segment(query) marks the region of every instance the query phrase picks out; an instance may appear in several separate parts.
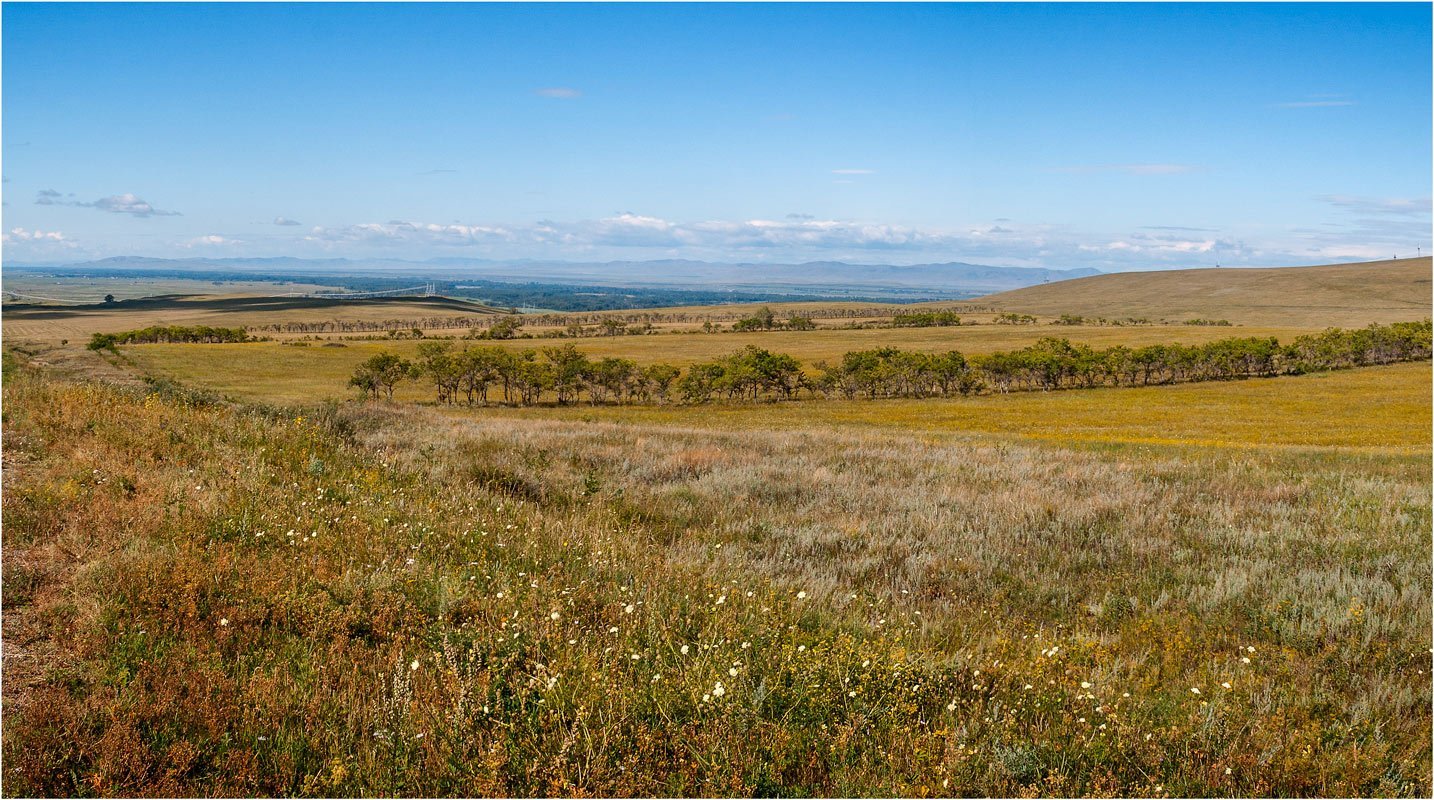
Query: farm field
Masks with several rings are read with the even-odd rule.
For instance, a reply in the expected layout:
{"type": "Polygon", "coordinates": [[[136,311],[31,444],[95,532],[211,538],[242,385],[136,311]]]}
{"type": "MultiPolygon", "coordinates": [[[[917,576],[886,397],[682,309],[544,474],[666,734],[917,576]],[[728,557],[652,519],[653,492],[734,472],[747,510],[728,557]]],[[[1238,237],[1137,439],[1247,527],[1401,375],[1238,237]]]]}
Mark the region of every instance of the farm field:
{"type": "Polygon", "coordinates": [[[294,322],[351,322],[388,323],[392,321],[470,316],[488,319],[496,310],[464,301],[442,298],[409,297],[356,300],[275,297],[271,296],[248,295],[184,296],[138,298],[106,306],[6,305],[3,312],[5,334],[13,341],[56,343],[63,339],[81,344],[93,334],[162,325],[205,325],[217,327],[244,327],[273,325],[294,322]]]}
{"type": "Polygon", "coordinates": [[[171,295],[210,296],[271,296],[291,292],[340,291],[339,287],[309,282],[293,282],[185,279],[181,278],[158,278],[138,274],[132,277],[87,277],[64,275],[56,276],[12,271],[4,277],[4,290],[78,303],[99,303],[110,293],[118,300],[171,295]]]}
{"type": "Polygon", "coordinates": [[[1176,386],[1033,392],[960,398],[869,400],[818,400],[763,404],[713,404],[697,410],[678,406],[588,406],[458,409],[446,411],[455,418],[549,419],[555,421],[712,428],[723,430],[803,430],[815,426],[844,430],[900,431],[978,437],[1008,437],[1070,445],[1099,443],[1153,445],[1179,444],[1238,449],[1301,448],[1412,455],[1428,453],[1431,443],[1430,365],[1401,364],[1300,376],[1186,384],[1176,386]]]}
{"type": "Polygon", "coordinates": [[[1107,274],[989,295],[974,302],[1008,311],[1041,315],[1074,314],[1113,317],[1148,317],[1154,319],[1222,318],[1241,325],[1350,326],[1423,318],[1431,308],[1431,258],[1425,257],[1337,265],[1259,269],[1205,269],[1107,274]]]}
{"type": "MultiPolygon", "coordinates": [[[[969,355],[1024,347],[1045,336],[1058,336],[1094,346],[1138,345],[1175,342],[1193,344],[1236,336],[1273,336],[1285,341],[1310,331],[1305,329],[1180,326],[1128,327],[1036,326],[991,325],[938,328],[792,331],[706,334],[668,334],[571,339],[521,339],[501,341],[455,342],[455,347],[495,345],[518,351],[571,344],[591,357],[625,357],[642,364],[665,362],[680,366],[721,357],[750,345],[792,355],[809,366],[816,361],[838,361],[846,351],[888,347],[937,352],[955,349],[969,355]]],[[[350,394],[345,384],[357,365],[370,356],[387,350],[411,359],[416,354],[419,340],[371,341],[345,340],[343,348],[316,341],[302,347],[271,342],[207,345],[165,344],[125,346],[119,351],[142,370],[242,398],[272,402],[309,402],[350,394]]],[[[412,383],[400,389],[405,399],[419,400],[432,393],[412,383]]]]}

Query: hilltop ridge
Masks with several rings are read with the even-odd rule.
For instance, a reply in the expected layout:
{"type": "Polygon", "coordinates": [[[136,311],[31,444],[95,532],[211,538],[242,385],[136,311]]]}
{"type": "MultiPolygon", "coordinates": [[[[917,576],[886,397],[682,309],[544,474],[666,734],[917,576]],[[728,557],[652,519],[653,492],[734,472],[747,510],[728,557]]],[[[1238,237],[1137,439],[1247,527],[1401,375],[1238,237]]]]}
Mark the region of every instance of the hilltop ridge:
{"type": "Polygon", "coordinates": [[[1112,273],[1007,291],[975,299],[971,303],[1011,312],[1052,316],[1063,314],[1112,318],[1135,317],[1157,320],[1224,319],[1236,324],[1356,327],[1375,322],[1385,323],[1426,318],[1431,311],[1431,258],[1424,257],[1359,263],[1275,268],[1228,268],[1112,273]]]}

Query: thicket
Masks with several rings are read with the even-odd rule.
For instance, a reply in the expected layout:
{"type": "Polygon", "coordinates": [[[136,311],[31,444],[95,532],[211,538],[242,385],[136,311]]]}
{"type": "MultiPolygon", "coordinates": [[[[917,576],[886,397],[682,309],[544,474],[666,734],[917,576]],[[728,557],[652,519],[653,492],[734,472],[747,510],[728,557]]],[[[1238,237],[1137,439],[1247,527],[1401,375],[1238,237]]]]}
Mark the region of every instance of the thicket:
{"type": "Polygon", "coordinates": [[[899,313],[892,317],[892,327],[931,327],[954,326],[960,325],[960,316],[953,312],[947,311],[899,313]]]}
{"type": "Polygon", "coordinates": [[[791,400],[805,392],[814,397],[917,398],[978,393],[1153,385],[1285,375],[1430,358],[1432,324],[1427,320],[1350,330],[1332,329],[1282,345],[1273,337],[1230,338],[1197,345],[1167,344],[1097,349],[1062,338],[1045,337],[1025,348],[969,357],[959,352],[923,353],[888,347],[846,353],[838,363],[816,362],[809,369],[793,357],[751,345],[719,360],[694,364],[684,371],[670,364],[640,365],[626,358],[590,359],[572,345],[515,351],[493,346],[455,350],[449,341],[421,343],[417,363],[389,353],[377,354],[359,367],[349,383],[372,397],[392,396],[394,387],[403,380],[425,378],[435,387],[438,403],[486,403],[490,390],[500,391],[503,402],[531,404],[550,396],[562,405],[586,399],[591,403],[666,402],[676,397],[685,402],[791,400]]]}
{"type": "Polygon", "coordinates": [[[87,347],[92,350],[109,349],[121,344],[156,343],[230,343],[252,341],[244,327],[228,328],[197,325],[199,326],[154,326],[117,333],[94,333],[87,347]]]}

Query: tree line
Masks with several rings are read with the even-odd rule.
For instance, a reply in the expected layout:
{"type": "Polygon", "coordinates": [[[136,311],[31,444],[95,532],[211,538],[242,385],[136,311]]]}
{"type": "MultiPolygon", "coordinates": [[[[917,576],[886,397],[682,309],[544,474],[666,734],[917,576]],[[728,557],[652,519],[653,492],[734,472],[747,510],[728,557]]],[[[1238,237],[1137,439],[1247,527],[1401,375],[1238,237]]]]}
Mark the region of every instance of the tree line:
{"type": "Polygon", "coordinates": [[[592,404],[788,400],[802,396],[860,398],[916,398],[1079,388],[1142,386],[1282,375],[1427,359],[1431,353],[1431,323],[1426,320],[1300,336],[1285,346],[1272,337],[1229,338],[1196,345],[1162,344],[1133,348],[1122,345],[1101,349],[1048,336],[1025,348],[968,357],[957,351],[926,353],[888,347],[846,353],[838,363],[814,362],[809,369],[792,356],[750,345],[721,359],[680,368],[669,364],[640,365],[626,358],[591,359],[571,345],[514,351],[495,346],[455,349],[450,341],[420,343],[414,362],[390,353],[377,354],[359,366],[349,382],[372,398],[392,397],[394,387],[404,380],[425,380],[434,387],[439,404],[485,404],[493,391],[506,403],[533,404],[546,397],[566,405],[586,400],[592,404]]]}
{"type": "Polygon", "coordinates": [[[154,343],[229,343],[246,342],[252,340],[244,327],[228,328],[199,325],[195,326],[154,326],[117,333],[94,333],[87,347],[92,350],[110,349],[121,344],[154,343]]]}

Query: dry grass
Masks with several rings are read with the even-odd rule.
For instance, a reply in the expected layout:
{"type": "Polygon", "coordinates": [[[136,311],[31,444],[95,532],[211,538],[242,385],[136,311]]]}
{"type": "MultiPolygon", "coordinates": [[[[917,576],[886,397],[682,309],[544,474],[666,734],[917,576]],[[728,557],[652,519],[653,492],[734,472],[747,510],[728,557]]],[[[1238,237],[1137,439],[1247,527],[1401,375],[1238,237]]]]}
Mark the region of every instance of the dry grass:
{"type": "Polygon", "coordinates": [[[218,327],[240,327],[302,322],[356,322],[383,323],[421,319],[492,316],[483,306],[445,298],[383,298],[349,301],[278,297],[274,295],[290,288],[271,285],[268,294],[233,294],[135,300],[113,307],[35,306],[16,308],[8,303],[2,312],[7,340],[52,344],[64,339],[81,346],[93,333],[129,330],[156,325],[206,325],[218,327]]]}
{"type": "Polygon", "coordinates": [[[1208,269],[1109,274],[1026,288],[984,297],[971,302],[1015,312],[1052,316],[1064,314],[1112,317],[1141,317],[1179,321],[1194,318],[1226,319],[1241,325],[1308,327],[1362,327],[1372,322],[1386,323],[1427,317],[1431,306],[1431,258],[1425,257],[1365,263],[1267,269],[1208,269]]]}
{"type": "MultiPolygon", "coordinates": [[[[353,405],[324,412],[259,413],[57,381],[8,364],[5,389],[6,639],[54,649],[49,668],[23,704],[7,703],[4,742],[6,794],[783,795],[1426,795],[1430,792],[1430,466],[1426,454],[1141,446],[1082,447],[824,424],[784,430],[714,429],[700,410],[683,426],[484,416],[457,419],[427,408],[353,405]]],[[[1307,424],[1342,425],[1337,407],[1307,424]]],[[[1293,380],[1229,384],[1306,386],[1293,380]]]]}
{"type": "Polygon", "coordinates": [[[339,287],[309,282],[221,281],[172,278],[158,278],[135,275],[124,277],[104,277],[48,276],[12,271],[3,278],[5,290],[82,303],[98,303],[109,293],[121,300],[164,295],[254,296],[268,296],[289,292],[342,291],[339,287]]]}
{"type": "Polygon", "coordinates": [[[913,400],[816,400],[791,403],[715,404],[695,409],[681,406],[497,408],[448,412],[460,418],[499,416],[508,419],[544,419],[744,430],[867,429],[974,436],[998,435],[1058,443],[1182,444],[1226,448],[1303,448],[1414,454],[1427,453],[1431,444],[1430,364],[1402,364],[1299,376],[1154,387],[1105,389],[913,400]]]}

